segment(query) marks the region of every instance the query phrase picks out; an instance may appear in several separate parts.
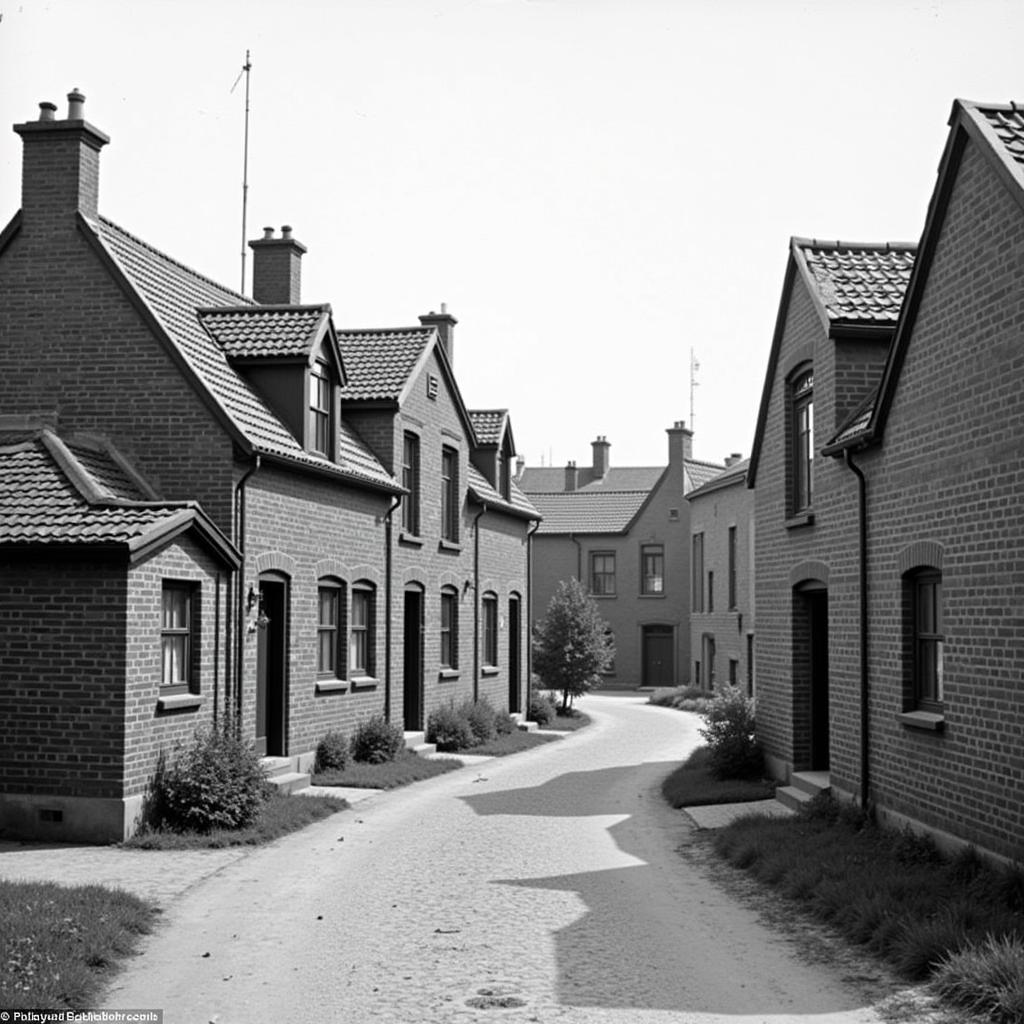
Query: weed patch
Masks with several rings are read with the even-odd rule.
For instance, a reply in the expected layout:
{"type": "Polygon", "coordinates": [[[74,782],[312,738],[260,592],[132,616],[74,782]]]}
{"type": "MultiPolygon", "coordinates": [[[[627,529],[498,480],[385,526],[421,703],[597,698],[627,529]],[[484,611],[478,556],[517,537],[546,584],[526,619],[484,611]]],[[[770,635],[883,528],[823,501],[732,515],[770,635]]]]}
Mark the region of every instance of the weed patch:
{"type": "Polygon", "coordinates": [[[662,784],[662,795],[675,808],[705,805],[745,802],[773,798],[776,783],[759,779],[719,779],[713,773],[710,762],[710,753],[707,747],[699,747],[690,756],[687,761],[668,776],[662,784]]]}
{"type": "Polygon", "coordinates": [[[363,762],[349,762],[343,770],[325,771],[312,776],[312,785],[364,788],[391,789],[436,776],[463,767],[463,762],[453,758],[435,759],[423,758],[410,751],[401,752],[394,760],[375,764],[363,762]]]}

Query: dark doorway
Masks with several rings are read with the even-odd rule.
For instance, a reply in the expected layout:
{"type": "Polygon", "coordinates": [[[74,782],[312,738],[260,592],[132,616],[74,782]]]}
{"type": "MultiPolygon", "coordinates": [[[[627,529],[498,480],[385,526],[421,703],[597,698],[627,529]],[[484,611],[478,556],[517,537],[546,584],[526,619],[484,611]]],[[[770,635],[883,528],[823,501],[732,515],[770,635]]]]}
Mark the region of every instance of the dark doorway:
{"type": "Polygon", "coordinates": [[[521,681],[521,625],[520,602],[518,596],[511,596],[509,600],[508,613],[508,634],[509,638],[508,661],[509,666],[508,693],[508,710],[513,713],[522,710],[520,689],[521,681]]]}
{"type": "Polygon", "coordinates": [[[826,771],[829,767],[829,668],[828,645],[828,592],[822,584],[810,583],[800,587],[794,595],[793,618],[793,729],[794,767],[798,770],[826,771]]]}
{"type": "Polygon", "coordinates": [[[284,579],[262,578],[259,583],[259,615],[257,633],[257,673],[255,751],[262,756],[285,756],[287,751],[287,583],[284,579]]]}
{"type": "Polygon", "coordinates": [[[829,671],[828,648],[828,599],[826,590],[808,594],[810,608],[811,666],[810,700],[811,704],[811,770],[828,770],[830,761],[829,748],[829,671]]]}
{"type": "Polygon", "coordinates": [[[423,727],[423,597],[421,591],[410,589],[405,591],[404,599],[403,660],[403,708],[404,730],[409,731],[422,731],[423,727]]]}
{"type": "Polygon", "coordinates": [[[642,628],[642,686],[673,686],[675,682],[674,675],[674,631],[672,626],[648,625],[642,628]]]}

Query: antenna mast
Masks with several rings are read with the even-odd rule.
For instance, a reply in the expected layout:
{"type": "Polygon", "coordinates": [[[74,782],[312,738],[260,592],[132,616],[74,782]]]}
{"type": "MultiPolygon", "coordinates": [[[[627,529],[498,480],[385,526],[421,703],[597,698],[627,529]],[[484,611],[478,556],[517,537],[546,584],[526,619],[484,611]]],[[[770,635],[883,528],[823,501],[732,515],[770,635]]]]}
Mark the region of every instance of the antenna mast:
{"type": "Polygon", "coordinates": [[[699,384],[696,380],[696,373],[700,370],[700,365],[695,356],[692,346],[690,349],[690,419],[689,426],[691,430],[694,430],[695,415],[694,410],[694,390],[699,384]]]}
{"type": "Polygon", "coordinates": [[[245,294],[246,247],[247,223],[248,165],[249,131],[250,99],[250,74],[252,65],[250,59],[250,52],[247,48],[245,62],[232,90],[233,91],[242,75],[245,75],[244,147],[243,162],[241,248],[241,276],[240,293],[245,294]]]}

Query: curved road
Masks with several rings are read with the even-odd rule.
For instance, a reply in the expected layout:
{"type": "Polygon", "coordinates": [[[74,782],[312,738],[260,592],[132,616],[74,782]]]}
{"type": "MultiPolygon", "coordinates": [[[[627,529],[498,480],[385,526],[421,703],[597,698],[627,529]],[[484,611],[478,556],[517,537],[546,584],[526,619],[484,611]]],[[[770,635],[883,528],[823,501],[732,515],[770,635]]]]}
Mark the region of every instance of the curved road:
{"type": "Polygon", "coordinates": [[[637,697],[594,696],[583,704],[595,723],[578,733],[513,758],[497,759],[365,801],[352,809],[236,862],[187,892],[104,998],[105,1007],[162,1007],[165,1024],[436,1024],[495,1021],[583,1024],[754,1024],[862,1024],[879,1020],[836,972],[801,961],[791,944],[773,935],[752,912],[709,883],[675,852],[691,826],[659,798],[658,783],[698,742],[695,717],[647,705],[637,697]]]}

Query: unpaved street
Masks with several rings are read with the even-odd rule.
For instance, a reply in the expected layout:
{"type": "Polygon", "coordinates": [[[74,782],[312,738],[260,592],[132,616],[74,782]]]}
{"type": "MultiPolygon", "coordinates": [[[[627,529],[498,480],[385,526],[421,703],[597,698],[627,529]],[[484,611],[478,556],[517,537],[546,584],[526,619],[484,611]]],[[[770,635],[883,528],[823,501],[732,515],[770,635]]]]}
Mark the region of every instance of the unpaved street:
{"type": "Polygon", "coordinates": [[[498,759],[379,797],[230,865],[186,893],[102,1003],[110,1007],[163,1007],[166,1024],[398,1024],[499,1021],[631,1024],[739,1022],[858,1024],[878,1020],[860,994],[823,965],[805,963],[791,943],[774,935],[748,910],[716,887],[675,852],[692,826],[661,801],[657,784],[699,741],[693,716],[645,705],[642,698],[591,696],[583,704],[595,723],[575,735],[514,758],[498,759]]]}

